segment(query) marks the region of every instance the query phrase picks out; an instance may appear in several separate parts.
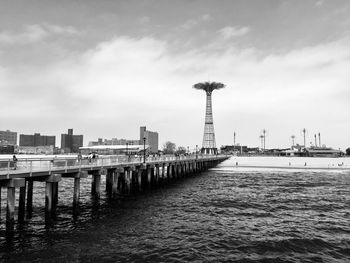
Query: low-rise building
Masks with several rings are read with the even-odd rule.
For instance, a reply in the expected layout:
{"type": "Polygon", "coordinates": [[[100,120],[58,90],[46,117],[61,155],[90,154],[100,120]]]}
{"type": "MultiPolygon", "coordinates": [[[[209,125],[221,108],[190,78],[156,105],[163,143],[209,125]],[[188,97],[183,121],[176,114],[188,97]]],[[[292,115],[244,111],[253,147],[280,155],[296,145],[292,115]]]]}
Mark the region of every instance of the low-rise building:
{"type": "Polygon", "coordinates": [[[56,148],[52,145],[48,146],[19,146],[18,149],[18,154],[39,154],[50,155],[54,154],[54,149],[56,148]]]}
{"type": "Polygon", "coordinates": [[[159,137],[157,132],[148,131],[146,128],[146,126],[141,126],[140,129],[140,144],[143,144],[145,139],[145,143],[150,147],[149,149],[151,153],[158,153],[158,151],[159,137]]]}
{"type": "MultiPolygon", "coordinates": [[[[97,146],[92,146],[80,147],[80,153],[84,155],[87,155],[91,153],[96,153],[100,155],[136,155],[141,153],[139,152],[143,152],[144,148],[144,145],[95,145],[97,146]]],[[[146,151],[146,153],[149,148],[148,144],[145,147],[146,151]]]]}
{"type": "Polygon", "coordinates": [[[13,132],[9,130],[4,130],[6,131],[0,131],[0,145],[17,145],[17,132],[13,132]]]}
{"type": "Polygon", "coordinates": [[[27,146],[31,147],[44,146],[52,146],[54,147],[56,143],[56,137],[54,136],[40,135],[40,133],[35,133],[34,135],[30,135],[20,134],[19,141],[19,146],[27,146]]]}
{"type": "Polygon", "coordinates": [[[61,149],[62,149],[64,153],[75,153],[79,152],[79,147],[82,147],[83,145],[83,135],[73,135],[73,129],[68,129],[68,133],[66,134],[61,134],[61,149]]]}

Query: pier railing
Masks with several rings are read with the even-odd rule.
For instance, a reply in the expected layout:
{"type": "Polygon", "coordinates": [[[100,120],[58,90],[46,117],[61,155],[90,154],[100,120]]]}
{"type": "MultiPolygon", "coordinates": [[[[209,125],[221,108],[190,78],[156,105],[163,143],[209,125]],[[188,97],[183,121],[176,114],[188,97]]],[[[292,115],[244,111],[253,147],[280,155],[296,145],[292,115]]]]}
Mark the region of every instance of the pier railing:
{"type": "MultiPolygon", "coordinates": [[[[62,170],[78,169],[94,167],[106,167],[121,164],[142,164],[144,161],[143,156],[120,156],[115,155],[111,156],[100,156],[96,158],[89,158],[79,159],[75,156],[62,158],[59,157],[55,158],[19,158],[17,162],[15,162],[11,159],[5,160],[0,160],[0,175],[10,177],[11,174],[16,174],[27,173],[31,174],[35,172],[45,171],[52,172],[56,170],[62,170]]],[[[202,160],[225,157],[220,155],[189,155],[187,156],[147,156],[145,162],[150,163],[165,162],[169,161],[202,160]]]]}

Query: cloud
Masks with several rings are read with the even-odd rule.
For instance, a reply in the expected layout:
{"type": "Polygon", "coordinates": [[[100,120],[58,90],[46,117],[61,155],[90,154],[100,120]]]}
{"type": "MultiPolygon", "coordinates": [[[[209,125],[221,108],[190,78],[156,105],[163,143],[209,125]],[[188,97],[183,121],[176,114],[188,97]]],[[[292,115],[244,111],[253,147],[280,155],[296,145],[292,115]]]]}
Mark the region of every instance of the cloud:
{"type": "Polygon", "coordinates": [[[250,32],[250,28],[248,27],[233,27],[227,26],[229,27],[225,27],[219,30],[219,32],[224,39],[229,39],[242,36],[247,34],[250,32]]]}
{"type": "Polygon", "coordinates": [[[212,16],[209,14],[204,14],[199,17],[192,19],[190,19],[186,21],[181,26],[180,24],[180,29],[184,30],[188,30],[193,28],[194,27],[199,25],[204,22],[208,22],[212,20],[212,16]]]}
{"type": "Polygon", "coordinates": [[[324,2],[323,0],[318,0],[317,2],[316,0],[315,6],[319,8],[323,6],[324,2]]]}
{"type": "MultiPolygon", "coordinates": [[[[195,142],[200,145],[205,105],[205,94],[191,88],[193,84],[207,80],[223,82],[228,87],[213,94],[214,114],[218,144],[230,141],[232,131],[239,128],[242,132],[241,139],[249,143],[257,139],[261,128],[267,128],[270,132],[270,145],[282,146],[287,131],[295,133],[305,126],[311,131],[317,128],[330,133],[338,119],[349,119],[347,100],[339,100],[339,96],[348,90],[350,61],[349,39],[342,39],[328,43],[282,53],[272,53],[264,57],[255,49],[239,49],[232,47],[218,51],[207,47],[187,50],[183,52],[172,53],[170,43],[153,37],[134,38],[126,36],[117,36],[107,41],[100,43],[95,47],[80,53],[75,53],[44,68],[22,67],[20,71],[0,66],[1,104],[0,123],[13,123],[17,120],[30,120],[34,132],[37,126],[43,127],[48,122],[53,129],[64,127],[78,127],[93,139],[100,137],[132,137],[130,131],[145,123],[150,129],[160,131],[162,141],[171,140],[182,146],[195,142]]],[[[343,137],[339,136],[328,140],[341,147],[343,137]]],[[[350,131],[349,123],[340,128],[350,131]]]]}
{"type": "Polygon", "coordinates": [[[143,25],[147,24],[151,21],[150,17],[146,16],[144,16],[139,19],[139,23],[143,25]]]}
{"type": "Polygon", "coordinates": [[[76,29],[70,26],[61,26],[49,24],[45,24],[41,25],[37,24],[31,25],[25,25],[22,32],[16,32],[18,33],[4,31],[0,33],[0,44],[7,45],[11,45],[16,44],[23,45],[38,42],[48,38],[53,35],[68,36],[72,36],[80,34],[76,29]]]}

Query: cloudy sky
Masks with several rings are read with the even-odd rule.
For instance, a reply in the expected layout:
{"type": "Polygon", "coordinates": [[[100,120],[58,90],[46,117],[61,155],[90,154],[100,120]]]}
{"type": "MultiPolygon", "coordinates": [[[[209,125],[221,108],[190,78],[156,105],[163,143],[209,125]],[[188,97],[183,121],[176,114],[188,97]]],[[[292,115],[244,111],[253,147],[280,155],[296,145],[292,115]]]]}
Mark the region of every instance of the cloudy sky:
{"type": "Polygon", "coordinates": [[[59,1],[31,0],[0,0],[0,130],[8,129],[27,134],[36,132],[58,136],[73,127],[76,134],[84,134],[84,143],[99,138],[138,138],[139,126],[146,125],[149,130],[159,131],[161,144],[169,140],[184,146],[201,145],[204,123],[205,93],[192,88],[193,84],[205,81],[216,81],[224,83],[227,87],[213,93],[214,121],[217,145],[233,144],[233,132],[237,132],[237,142],[250,146],[258,146],[260,142],[259,136],[262,129],[268,129],[266,147],[288,147],[291,143],[291,135],[296,135],[296,142],[302,143],[301,129],[306,128],[308,132],[308,142],[313,141],[313,134],[320,132],[324,144],[344,149],[350,146],[350,1],[344,0],[254,0],[249,1],[171,0],[130,0],[126,1],[98,0],[63,0],[59,1]]]}

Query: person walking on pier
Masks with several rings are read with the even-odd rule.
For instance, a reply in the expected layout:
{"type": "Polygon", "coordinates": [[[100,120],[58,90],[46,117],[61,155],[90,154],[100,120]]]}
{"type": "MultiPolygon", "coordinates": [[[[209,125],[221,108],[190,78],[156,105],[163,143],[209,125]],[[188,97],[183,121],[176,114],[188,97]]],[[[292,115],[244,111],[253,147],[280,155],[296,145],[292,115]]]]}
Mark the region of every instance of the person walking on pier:
{"type": "Polygon", "coordinates": [[[13,160],[14,170],[18,169],[17,168],[17,162],[18,160],[16,156],[17,155],[13,155],[13,160]]]}

